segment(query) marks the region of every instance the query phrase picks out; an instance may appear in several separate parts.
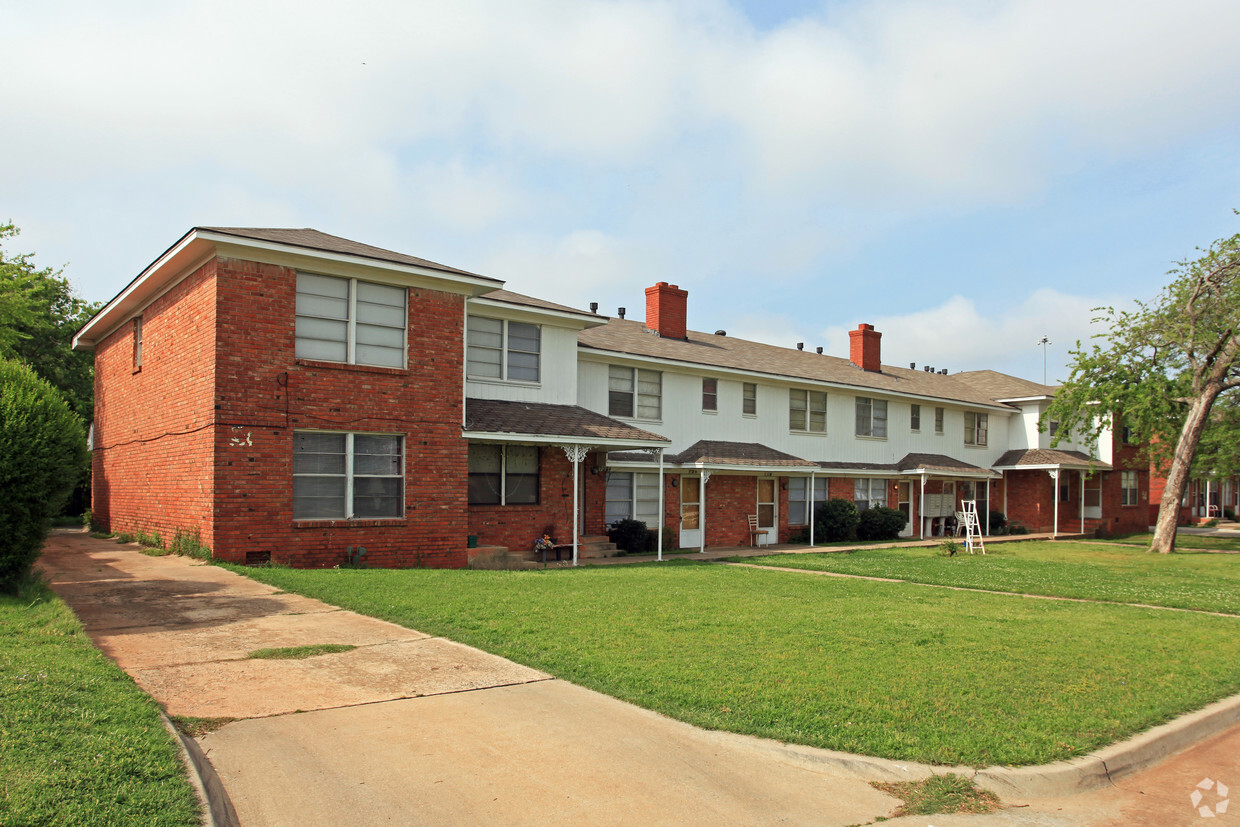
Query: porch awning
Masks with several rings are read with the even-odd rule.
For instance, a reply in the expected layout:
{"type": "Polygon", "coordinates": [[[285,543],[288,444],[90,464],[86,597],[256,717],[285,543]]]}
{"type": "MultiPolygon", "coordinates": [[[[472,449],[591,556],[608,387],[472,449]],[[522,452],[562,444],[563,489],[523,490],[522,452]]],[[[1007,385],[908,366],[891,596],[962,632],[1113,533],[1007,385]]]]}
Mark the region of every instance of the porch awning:
{"type": "Polygon", "coordinates": [[[1001,476],[995,471],[973,465],[945,455],[917,453],[909,453],[896,464],[896,469],[903,475],[922,475],[940,477],[990,479],[997,479],[1001,476]]]}
{"type": "Polygon", "coordinates": [[[991,466],[996,471],[1015,470],[1050,470],[1061,469],[1072,470],[1105,471],[1113,470],[1113,466],[1079,451],[1068,451],[1053,449],[1015,449],[1005,453],[991,466]]]}
{"type": "Polygon", "coordinates": [[[534,443],[585,444],[602,448],[666,448],[671,443],[668,439],[578,406],[498,400],[467,399],[463,436],[467,439],[534,443]]]}

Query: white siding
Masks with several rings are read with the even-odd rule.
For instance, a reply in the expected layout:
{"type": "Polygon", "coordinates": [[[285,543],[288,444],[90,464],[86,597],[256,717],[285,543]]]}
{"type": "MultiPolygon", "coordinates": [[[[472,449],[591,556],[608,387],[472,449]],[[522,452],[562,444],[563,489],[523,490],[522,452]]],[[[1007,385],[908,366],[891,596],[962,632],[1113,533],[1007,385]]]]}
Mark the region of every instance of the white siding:
{"type": "MultiPolygon", "coordinates": [[[[536,383],[466,378],[466,396],[473,398],[536,402],[570,405],[577,404],[577,330],[552,326],[543,322],[541,326],[541,342],[540,381],[536,383]]],[[[480,312],[476,315],[496,316],[490,312],[480,312]]]]}

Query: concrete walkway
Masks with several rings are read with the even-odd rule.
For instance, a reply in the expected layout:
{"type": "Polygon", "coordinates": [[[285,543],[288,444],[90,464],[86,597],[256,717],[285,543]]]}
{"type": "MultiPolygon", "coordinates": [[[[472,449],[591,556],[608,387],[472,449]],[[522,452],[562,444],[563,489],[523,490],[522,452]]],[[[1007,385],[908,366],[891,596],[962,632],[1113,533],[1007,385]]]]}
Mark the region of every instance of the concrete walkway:
{"type": "MultiPolygon", "coordinates": [[[[53,534],[40,563],[55,589],[81,617],[92,639],[173,715],[237,719],[198,739],[219,774],[243,825],[529,823],[866,824],[891,814],[899,802],[873,789],[867,781],[924,778],[925,768],[697,729],[485,653],[265,586],[219,568],[176,557],[157,558],[79,533],[53,534]],[[252,649],[323,643],[352,643],[353,651],[299,660],[248,660],[252,649]]],[[[1008,800],[1009,809],[987,816],[903,817],[892,824],[1172,825],[1194,823],[1201,817],[1188,800],[1196,784],[1209,777],[1240,790],[1240,726],[1099,792],[1057,799],[1008,800]]],[[[1240,804],[1212,823],[1240,823],[1240,804]]],[[[1202,800],[1216,807],[1215,788],[1202,800]]]]}

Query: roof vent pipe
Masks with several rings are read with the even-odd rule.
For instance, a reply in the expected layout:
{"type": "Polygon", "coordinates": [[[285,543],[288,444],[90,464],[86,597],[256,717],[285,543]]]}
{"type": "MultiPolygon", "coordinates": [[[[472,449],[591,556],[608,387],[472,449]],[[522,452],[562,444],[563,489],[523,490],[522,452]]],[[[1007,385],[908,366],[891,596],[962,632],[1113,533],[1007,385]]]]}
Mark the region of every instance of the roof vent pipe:
{"type": "Polygon", "coordinates": [[[715,335],[720,336],[726,336],[727,335],[726,330],[720,329],[715,331],[715,335]]]}
{"type": "Polygon", "coordinates": [[[802,351],[804,347],[804,343],[802,342],[798,342],[797,345],[797,350],[802,351]]]}
{"type": "Polygon", "coordinates": [[[910,362],[909,364],[910,370],[915,370],[916,368],[916,363],[914,362],[910,362]]]}
{"type": "Polygon", "coordinates": [[[590,302],[589,305],[590,312],[593,314],[597,314],[598,306],[598,302],[590,302]]]}
{"type": "Polygon", "coordinates": [[[947,375],[948,373],[948,369],[942,369],[942,370],[938,372],[942,375],[947,375]]]}
{"type": "Polygon", "coordinates": [[[626,309],[623,307],[618,307],[618,318],[624,319],[625,317],[626,309]]]}
{"type": "Polygon", "coordinates": [[[817,346],[816,349],[817,354],[821,355],[822,354],[824,349],[822,346],[817,346]]]}

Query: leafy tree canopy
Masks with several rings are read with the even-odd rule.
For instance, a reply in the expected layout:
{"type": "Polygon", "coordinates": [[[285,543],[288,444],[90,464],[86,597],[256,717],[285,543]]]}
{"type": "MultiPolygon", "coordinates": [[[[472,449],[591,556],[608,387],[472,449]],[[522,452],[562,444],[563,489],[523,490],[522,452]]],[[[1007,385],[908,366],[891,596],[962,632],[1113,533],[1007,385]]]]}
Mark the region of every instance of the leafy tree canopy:
{"type": "Polygon", "coordinates": [[[1235,459],[1222,460],[1229,434],[1240,422],[1234,391],[1240,384],[1240,234],[1215,242],[1195,260],[1181,262],[1170,272],[1171,282],[1151,303],[1137,302],[1134,310],[1099,309],[1107,330],[1088,350],[1077,343],[1069,378],[1055,397],[1042,421],[1058,420],[1061,427],[1053,444],[1073,433],[1091,442],[1112,425],[1112,414],[1120,414],[1122,425],[1130,429],[1134,440],[1146,444],[1148,458],[1168,472],[1152,548],[1164,552],[1173,550],[1179,502],[1195,460],[1198,470],[1234,468],[1235,459]],[[1212,416],[1216,400],[1222,404],[1212,416]]]}
{"type": "Polygon", "coordinates": [[[90,421],[93,407],[93,355],[71,351],[72,336],[101,306],[97,303],[88,303],[77,296],[69,282],[58,270],[36,268],[29,253],[13,253],[4,248],[4,240],[17,236],[19,231],[12,223],[0,224],[0,357],[25,361],[39,375],[60,391],[72,409],[86,421],[90,421]]]}

